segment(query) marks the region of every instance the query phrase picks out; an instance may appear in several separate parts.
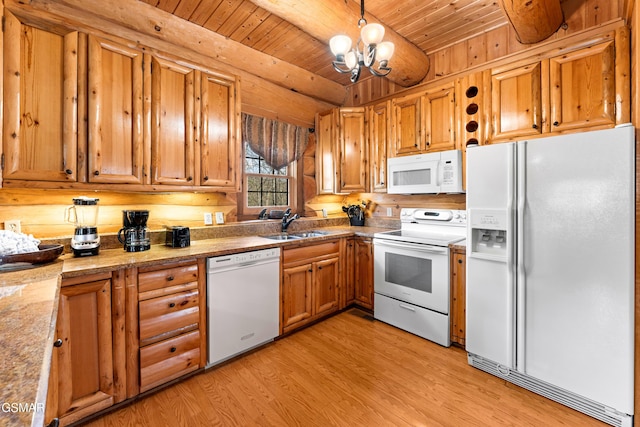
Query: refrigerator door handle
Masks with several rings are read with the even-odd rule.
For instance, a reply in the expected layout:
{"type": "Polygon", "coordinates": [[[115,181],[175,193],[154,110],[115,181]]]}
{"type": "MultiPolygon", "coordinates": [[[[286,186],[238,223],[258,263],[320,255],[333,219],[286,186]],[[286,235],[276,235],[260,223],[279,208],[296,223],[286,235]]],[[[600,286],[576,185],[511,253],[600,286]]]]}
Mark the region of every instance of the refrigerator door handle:
{"type": "Polygon", "coordinates": [[[516,328],[517,326],[515,308],[516,274],[516,264],[514,259],[515,253],[515,245],[517,242],[517,236],[514,229],[515,225],[516,205],[515,207],[516,188],[517,152],[517,144],[510,144],[509,160],[507,167],[508,174],[507,189],[507,249],[506,253],[507,261],[507,284],[508,300],[511,301],[507,309],[507,315],[510,322],[508,330],[511,353],[509,356],[509,364],[513,369],[516,365],[516,328]]]}
{"type": "Polygon", "coordinates": [[[527,141],[522,141],[517,146],[517,187],[516,192],[517,196],[516,237],[516,305],[516,368],[519,372],[526,373],[525,342],[525,326],[526,314],[525,310],[526,294],[526,274],[524,262],[524,255],[526,192],[526,171],[527,141]]]}

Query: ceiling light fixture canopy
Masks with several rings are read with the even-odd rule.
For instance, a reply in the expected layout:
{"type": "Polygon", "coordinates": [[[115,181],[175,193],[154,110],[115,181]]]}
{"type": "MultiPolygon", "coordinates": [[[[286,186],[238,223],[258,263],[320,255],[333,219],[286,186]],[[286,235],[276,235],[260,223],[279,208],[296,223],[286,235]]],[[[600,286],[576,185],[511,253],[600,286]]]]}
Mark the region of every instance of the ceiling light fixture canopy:
{"type": "Polygon", "coordinates": [[[376,23],[368,24],[364,17],[364,0],[361,0],[361,16],[358,22],[358,27],[361,29],[360,36],[352,50],[352,41],[347,35],[337,35],[331,38],[330,43],[330,49],[337,59],[332,62],[335,70],[341,73],[351,73],[350,80],[353,84],[358,80],[362,68],[367,67],[372,74],[380,77],[388,75],[391,69],[388,65],[388,61],[393,55],[395,46],[392,42],[386,41],[382,41],[384,36],[385,31],[383,26],[376,23]]]}

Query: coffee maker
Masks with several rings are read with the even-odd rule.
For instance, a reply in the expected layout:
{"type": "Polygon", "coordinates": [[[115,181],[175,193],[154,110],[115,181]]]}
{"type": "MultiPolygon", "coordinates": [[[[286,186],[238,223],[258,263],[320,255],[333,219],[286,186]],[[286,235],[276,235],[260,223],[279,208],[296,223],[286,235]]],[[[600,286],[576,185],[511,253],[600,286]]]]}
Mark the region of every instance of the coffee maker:
{"type": "Polygon", "coordinates": [[[100,238],[97,233],[98,199],[81,196],[73,199],[74,204],[66,209],[66,221],[75,225],[74,237],[71,240],[71,247],[75,257],[98,255],[100,243],[100,238]]]}
{"type": "Polygon", "coordinates": [[[118,233],[118,241],[124,245],[124,250],[128,252],[136,252],[148,250],[150,249],[150,241],[149,232],[146,226],[149,214],[149,210],[123,210],[123,228],[120,229],[118,233]]]}

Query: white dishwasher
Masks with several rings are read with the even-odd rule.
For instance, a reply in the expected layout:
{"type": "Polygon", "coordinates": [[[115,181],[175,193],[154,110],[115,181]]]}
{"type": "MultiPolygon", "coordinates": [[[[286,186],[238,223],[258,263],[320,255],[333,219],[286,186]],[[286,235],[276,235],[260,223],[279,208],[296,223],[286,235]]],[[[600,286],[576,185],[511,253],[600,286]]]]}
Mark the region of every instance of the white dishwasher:
{"type": "Polygon", "coordinates": [[[273,340],[279,333],[279,300],[280,248],[272,248],[261,250],[208,258],[207,263],[207,305],[208,327],[208,350],[207,367],[217,364],[243,352],[273,340]]]}

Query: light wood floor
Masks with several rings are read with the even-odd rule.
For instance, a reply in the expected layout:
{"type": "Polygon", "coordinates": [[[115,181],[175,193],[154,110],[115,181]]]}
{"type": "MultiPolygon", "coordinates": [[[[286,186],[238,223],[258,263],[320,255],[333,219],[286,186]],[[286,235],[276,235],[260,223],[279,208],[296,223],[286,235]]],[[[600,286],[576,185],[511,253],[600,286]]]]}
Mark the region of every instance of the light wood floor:
{"type": "Polygon", "coordinates": [[[130,405],[90,422],[91,427],[149,426],[456,426],[486,426],[505,425],[528,426],[601,426],[605,424],[471,367],[467,364],[466,353],[460,348],[445,348],[375,320],[360,311],[353,309],[270,344],[260,350],[148,396],[130,405]]]}

